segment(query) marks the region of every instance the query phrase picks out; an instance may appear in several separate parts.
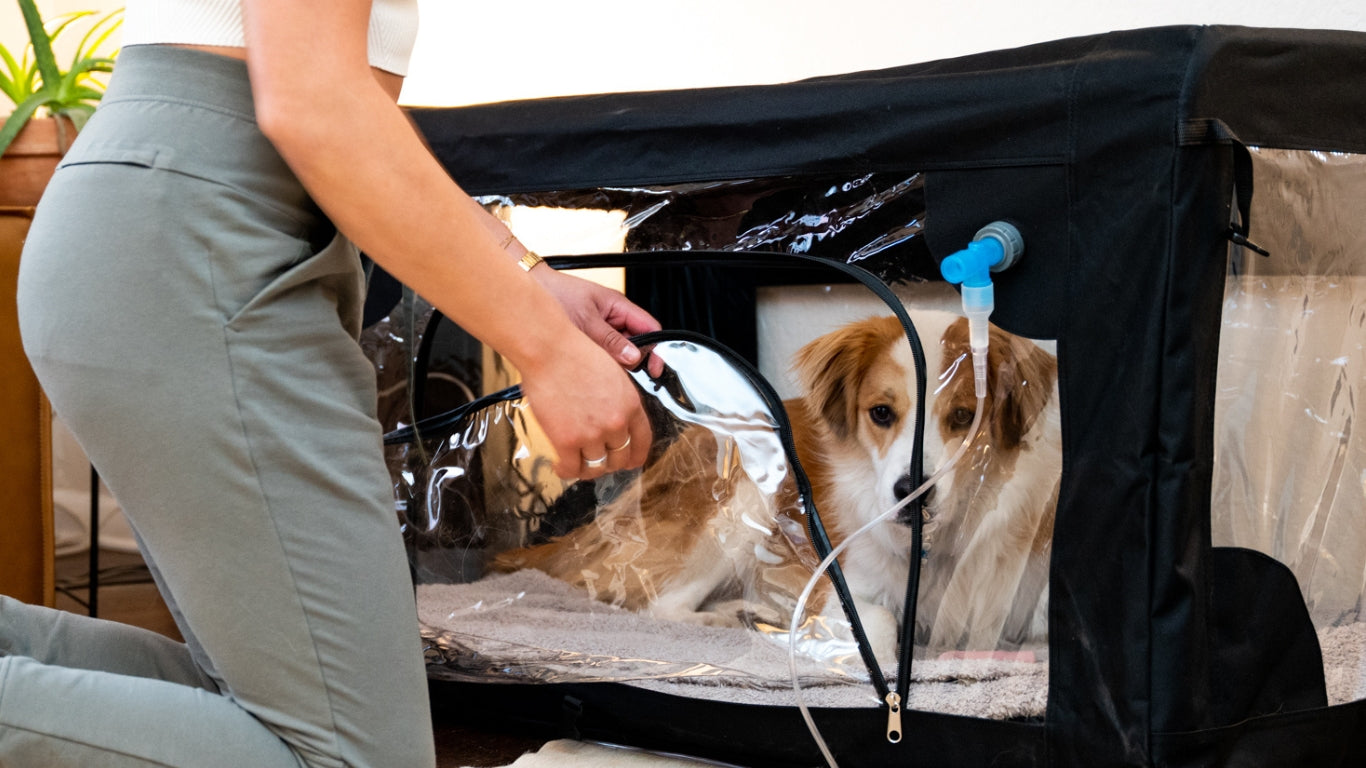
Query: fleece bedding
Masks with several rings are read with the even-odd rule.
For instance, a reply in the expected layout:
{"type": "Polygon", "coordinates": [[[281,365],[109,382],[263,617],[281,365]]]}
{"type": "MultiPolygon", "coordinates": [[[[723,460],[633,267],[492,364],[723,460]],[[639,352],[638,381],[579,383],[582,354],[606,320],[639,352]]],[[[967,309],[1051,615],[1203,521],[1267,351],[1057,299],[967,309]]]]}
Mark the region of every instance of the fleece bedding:
{"type": "MultiPolygon", "coordinates": [[[[769,637],[750,630],[665,620],[617,608],[593,600],[571,586],[536,571],[526,570],[463,584],[424,584],[417,588],[418,607],[431,676],[465,681],[538,682],[619,682],[676,695],[745,704],[795,706],[785,635],[769,637]]],[[[1042,719],[1047,702],[1048,664],[1043,650],[1005,657],[984,655],[916,660],[913,669],[909,709],[992,719],[1042,719]]],[[[858,662],[838,651],[822,660],[798,656],[803,699],[811,707],[873,707],[878,703],[865,674],[857,674],[858,662]]],[[[1366,622],[1320,630],[1330,705],[1366,699],[1366,622]]]]}

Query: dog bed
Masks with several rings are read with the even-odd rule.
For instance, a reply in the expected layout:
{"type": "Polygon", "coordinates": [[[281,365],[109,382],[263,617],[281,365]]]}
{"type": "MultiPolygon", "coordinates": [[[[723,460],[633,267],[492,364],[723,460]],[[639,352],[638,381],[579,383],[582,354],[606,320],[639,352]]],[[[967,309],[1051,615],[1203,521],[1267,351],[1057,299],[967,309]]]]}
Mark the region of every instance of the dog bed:
{"type": "MultiPolygon", "coordinates": [[[[569,585],[535,571],[519,571],[465,584],[424,584],[417,591],[419,615],[432,677],[466,681],[547,683],[564,682],[618,682],[683,696],[745,704],[794,706],[785,635],[771,637],[749,630],[669,621],[620,609],[592,600],[569,585]]],[[[976,657],[921,659],[913,667],[910,709],[992,719],[1039,719],[1045,715],[1048,680],[1047,652],[1041,649],[1007,658],[986,653],[976,657]]],[[[823,662],[799,656],[799,673],[807,705],[815,707],[871,707],[878,703],[851,646],[823,662]]],[[[1319,630],[1330,705],[1366,699],[1366,623],[1359,622],[1319,630]]]]}
{"type": "MultiPolygon", "coordinates": [[[[621,682],[680,695],[739,703],[795,706],[785,635],[769,637],[751,630],[668,621],[616,608],[593,600],[563,582],[528,569],[467,584],[429,584],[418,586],[418,608],[432,676],[463,680],[543,682],[621,682]]],[[[919,660],[914,666],[910,708],[996,719],[1042,717],[1046,701],[1047,663],[983,658],[919,660]]],[[[820,660],[799,656],[799,674],[808,706],[869,707],[879,703],[851,644],[820,660]]]]}

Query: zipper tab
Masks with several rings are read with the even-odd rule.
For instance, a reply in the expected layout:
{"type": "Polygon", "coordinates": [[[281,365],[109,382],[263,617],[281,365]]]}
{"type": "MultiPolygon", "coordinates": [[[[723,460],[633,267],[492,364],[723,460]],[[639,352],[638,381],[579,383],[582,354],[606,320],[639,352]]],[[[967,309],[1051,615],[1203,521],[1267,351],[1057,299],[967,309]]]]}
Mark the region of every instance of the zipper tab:
{"type": "Polygon", "coordinates": [[[896,692],[889,692],[885,698],[888,708],[888,716],[887,739],[890,743],[899,743],[902,738],[901,711],[901,698],[896,692]]]}

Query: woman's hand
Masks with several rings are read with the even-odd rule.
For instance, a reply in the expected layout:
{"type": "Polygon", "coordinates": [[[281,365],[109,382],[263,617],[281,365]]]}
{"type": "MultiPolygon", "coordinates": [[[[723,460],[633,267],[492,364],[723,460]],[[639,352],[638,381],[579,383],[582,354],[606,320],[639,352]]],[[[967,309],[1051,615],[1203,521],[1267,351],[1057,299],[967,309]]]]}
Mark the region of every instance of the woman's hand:
{"type": "Polygon", "coordinates": [[[660,323],[643,309],[630,301],[619,292],[598,284],[555,270],[548,265],[540,265],[530,271],[538,283],[556,298],[573,323],[587,336],[622,365],[631,368],[640,363],[641,353],[626,337],[659,330],[660,323]]]}
{"type": "Polygon", "coordinates": [[[660,329],[658,321],[619,292],[541,264],[530,271],[537,283],[555,298],[584,337],[607,355],[579,352],[585,359],[578,361],[563,361],[567,384],[558,387],[548,381],[524,379],[523,387],[533,411],[559,453],[555,471],[563,477],[589,478],[644,463],[653,436],[634,387],[615,365],[605,369],[597,358],[610,357],[618,366],[633,367],[640,363],[642,353],[626,337],[660,329]],[[563,417],[576,414],[567,424],[563,417]]]}
{"type": "Polygon", "coordinates": [[[555,473],[564,478],[591,479],[607,473],[639,466],[644,463],[652,441],[652,431],[634,386],[619,364],[585,334],[572,329],[558,340],[548,339],[547,354],[519,367],[525,398],[556,452],[555,473]]]}

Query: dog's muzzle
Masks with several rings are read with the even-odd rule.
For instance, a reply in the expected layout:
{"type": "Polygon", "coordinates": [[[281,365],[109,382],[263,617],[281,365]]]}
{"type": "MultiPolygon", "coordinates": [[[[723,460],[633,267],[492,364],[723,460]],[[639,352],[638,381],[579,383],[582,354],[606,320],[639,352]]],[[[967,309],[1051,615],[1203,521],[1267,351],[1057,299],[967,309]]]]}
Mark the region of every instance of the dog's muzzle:
{"type": "MultiPolygon", "coordinates": [[[[894,497],[897,502],[901,502],[918,488],[918,481],[909,474],[905,474],[900,477],[893,486],[894,497]]],[[[907,505],[898,511],[897,522],[903,525],[911,525],[913,511],[916,505],[907,505]]],[[[932,501],[935,489],[931,487],[921,497],[921,508],[927,508],[932,501]]]]}

